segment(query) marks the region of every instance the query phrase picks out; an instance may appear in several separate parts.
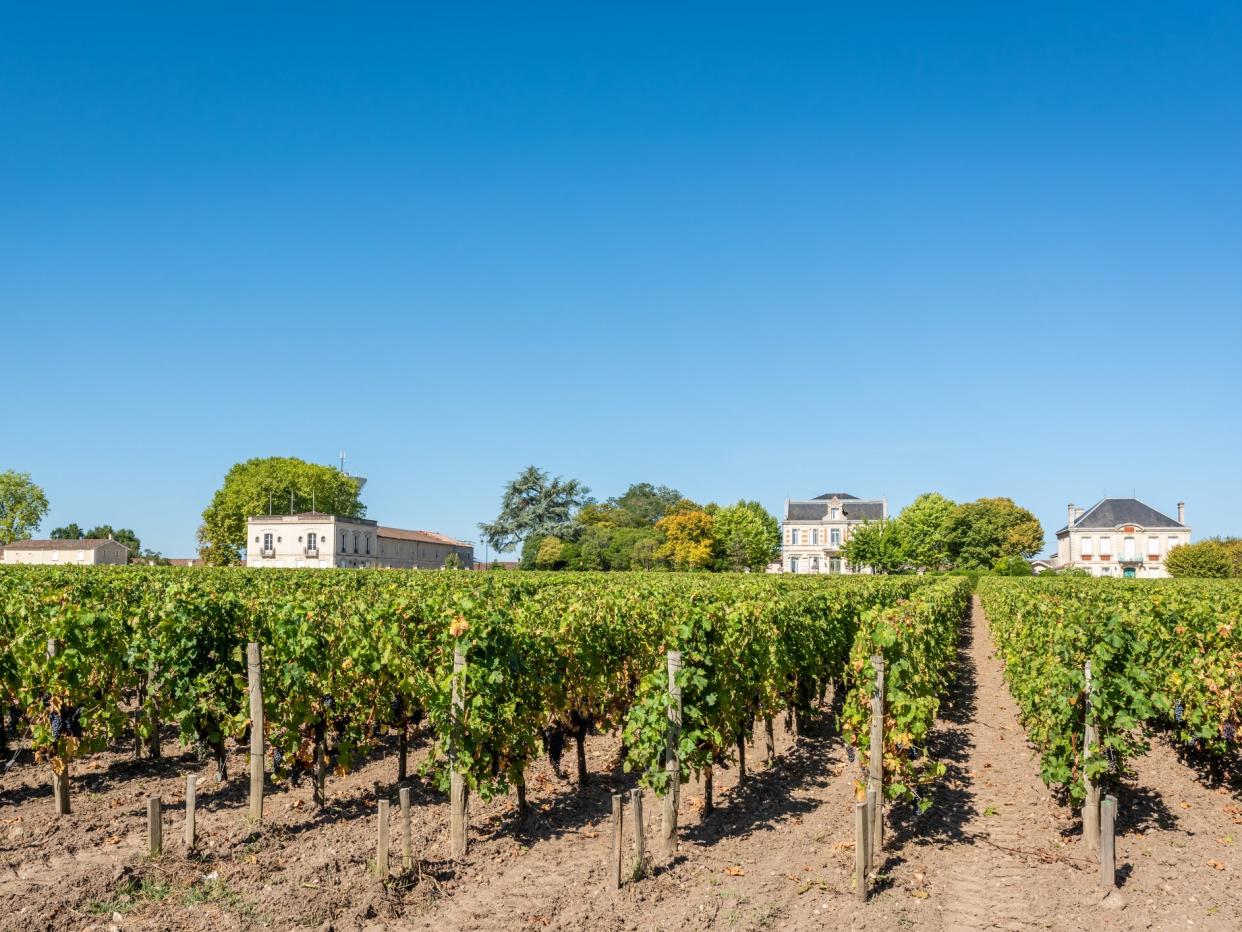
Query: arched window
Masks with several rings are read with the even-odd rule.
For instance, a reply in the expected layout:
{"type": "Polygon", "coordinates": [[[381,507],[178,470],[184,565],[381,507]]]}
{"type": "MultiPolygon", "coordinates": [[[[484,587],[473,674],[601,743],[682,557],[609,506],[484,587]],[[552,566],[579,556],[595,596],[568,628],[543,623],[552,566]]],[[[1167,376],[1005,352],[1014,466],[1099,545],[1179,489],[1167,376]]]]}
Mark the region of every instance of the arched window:
{"type": "Polygon", "coordinates": [[[341,552],[343,553],[347,552],[347,536],[345,532],[342,532],[341,537],[341,552]]]}
{"type": "Polygon", "coordinates": [[[317,551],[318,548],[317,535],[314,531],[307,534],[307,542],[306,546],[308,551],[317,551]]]}
{"type": "Polygon", "coordinates": [[[358,532],[353,532],[353,553],[358,555],[359,551],[359,536],[360,536],[358,532]]]}
{"type": "Polygon", "coordinates": [[[273,550],[273,534],[269,532],[263,534],[263,551],[269,551],[273,550]]]}
{"type": "Polygon", "coordinates": [[[368,533],[365,537],[365,553],[369,555],[371,552],[371,538],[368,533]]]}

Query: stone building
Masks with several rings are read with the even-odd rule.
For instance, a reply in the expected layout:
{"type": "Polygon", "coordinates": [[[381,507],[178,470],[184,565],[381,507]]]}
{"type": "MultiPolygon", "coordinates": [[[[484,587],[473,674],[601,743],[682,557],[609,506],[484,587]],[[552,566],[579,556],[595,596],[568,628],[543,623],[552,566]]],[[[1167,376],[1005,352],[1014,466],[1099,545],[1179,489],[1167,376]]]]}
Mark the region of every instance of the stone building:
{"type": "Polygon", "coordinates": [[[16,541],[0,549],[0,563],[9,564],[86,565],[108,564],[121,565],[128,563],[129,549],[114,540],[105,538],[101,539],[33,540],[16,541]]]}
{"type": "Polygon", "coordinates": [[[793,573],[846,574],[871,572],[869,568],[852,567],[843,558],[841,549],[854,527],[866,522],[887,520],[887,505],[884,499],[861,500],[850,493],[824,493],[810,500],[786,500],[782,534],[782,571],[793,573]]]}
{"type": "Polygon", "coordinates": [[[1078,508],[1072,503],[1068,505],[1067,525],[1057,532],[1057,552],[1051,561],[1055,570],[1082,569],[1096,576],[1112,576],[1142,578],[1161,578],[1169,575],[1164,565],[1165,557],[1173,548],[1190,542],[1191,528],[1185,524],[1185,504],[1178,502],[1176,520],[1135,498],[1106,498],[1087,509],[1078,508]]]}
{"type": "Polygon", "coordinates": [[[443,569],[450,554],[456,554],[461,567],[467,569],[473,566],[473,549],[471,545],[434,532],[409,530],[380,526],[376,521],[363,518],[350,518],[313,512],[299,514],[255,516],[247,519],[246,565],[252,567],[443,569]]]}

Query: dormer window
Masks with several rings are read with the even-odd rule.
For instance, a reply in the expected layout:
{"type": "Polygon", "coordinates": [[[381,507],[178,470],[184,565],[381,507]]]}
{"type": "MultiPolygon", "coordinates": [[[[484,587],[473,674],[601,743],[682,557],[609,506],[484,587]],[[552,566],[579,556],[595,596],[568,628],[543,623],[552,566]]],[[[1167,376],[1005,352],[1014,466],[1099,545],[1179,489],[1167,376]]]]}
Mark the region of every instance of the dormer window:
{"type": "Polygon", "coordinates": [[[840,509],[836,507],[832,507],[829,512],[830,520],[839,520],[840,514],[840,509]]]}

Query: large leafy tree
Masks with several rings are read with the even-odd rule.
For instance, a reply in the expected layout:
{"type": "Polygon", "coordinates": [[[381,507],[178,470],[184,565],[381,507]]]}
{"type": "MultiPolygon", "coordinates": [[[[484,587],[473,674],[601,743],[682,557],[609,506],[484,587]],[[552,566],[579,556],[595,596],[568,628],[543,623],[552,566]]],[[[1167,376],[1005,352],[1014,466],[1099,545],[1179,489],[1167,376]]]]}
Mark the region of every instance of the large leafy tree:
{"type": "Polygon", "coordinates": [[[1198,543],[1182,545],[1174,548],[1165,558],[1165,567],[1172,576],[1180,578],[1211,578],[1224,579],[1234,575],[1234,567],[1228,547],[1217,540],[1206,540],[1198,543]]]}
{"type": "Polygon", "coordinates": [[[900,527],[896,521],[879,521],[865,523],[854,527],[842,548],[842,553],[847,562],[855,566],[866,566],[878,573],[891,573],[900,571],[907,566],[908,562],[900,527]]]}
{"type": "Polygon", "coordinates": [[[30,474],[9,470],[0,473],[0,546],[30,538],[37,529],[48,511],[49,504],[43,489],[32,481],[30,474]]]}
{"type": "Polygon", "coordinates": [[[906,561],[914,567],[933,570],[943,567],[948,561],[948,543],[946,533],[948,521],[955,508],[955,503],[936,492],[929,492],[921,495],[904,508],[896,520],[906,561]]]}
{"type": "Polygon", "coordinates": [[[310,463],[294,457],[271,457],[253,459],[234,465],[226,475],[223,484],[203,513],[203,524],[199,529],[200,555],[209,565],[232,565],[241,562],[241,550],[246,544],[246,519],[250,516],[266,514],[270,508],[280,513],[315,510],[344,517],[363,517],[366,510],[359,500],[357,483],[343,472],[333,467],[310,463]]]}
{"type": "Polygon", "coordinates": [[[521,541],[538,536],[553,536],[563,539],[573,537],[576,527],[575,512],[589,501],[589,489],[575,479],[550,478],[548,473],[532,465],[506,486],[499,515],[493,523],[479,523],[480,530],[492,548],[499,552],[508,551],[521,541]]]}
{"type": "Polygon", "coordinates": [[[1039,521],[1030,511],[1015,504],[1011,498],[995,497],[957,505],[947,519],[945,527],[946,548],[949,564],[960,569],[989,569],[1002,557],[1014,556],[1029,557],[1040,551],[1044,542],[1043,530],[1039,521]]]}
{"type": "Polygon", "coordinates": [[[50,533],[50,538],[54,540],[77,540],[86,537],[80,525],[76,523],[71,523],[65,526],[53,529],[50,533]]]}
{"type": "Polygon", "coordinates": [[[714,533],[714,506],[704,509],[685,499],[673,506],[671,512],[657,522],[656,528],[663,534],[664,542],[656,553],[676,570],[698,570],[711,568],[720,555],[714,533]]]}
{"type": "Polygon", "coordinates": [[[725,567],[735,571],[749,570],[759,571],[778,558],[780,553],[780,533],[778,521],[759,502],[742,500],[732,506],[719,509],[713,515],[713,536],[725,567]]]}

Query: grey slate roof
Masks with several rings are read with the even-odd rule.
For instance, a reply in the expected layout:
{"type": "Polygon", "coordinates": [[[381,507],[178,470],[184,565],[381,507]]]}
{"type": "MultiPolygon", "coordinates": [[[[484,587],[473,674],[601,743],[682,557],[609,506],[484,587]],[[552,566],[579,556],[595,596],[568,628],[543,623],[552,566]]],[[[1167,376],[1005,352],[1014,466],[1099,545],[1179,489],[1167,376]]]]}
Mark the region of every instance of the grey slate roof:
{"type": "Polygon", "coordinates": [[[1086,511],[1072,524],[1075,529],[1108,529],[1130,524],[1148,528],[1180,528],[1184,526],[1172,518],[1158,511],[1135,498],[1105,498],[1086,511]]]}
{"type": "Polygon", "coordinates": [[[815,497],[815,501],[822,500],[831,500],[833,497],[841,500],[857,500],[857,497],[847,493],[839,492],[837,493],[826,493],[815,497]]]}
{"type": "MultiPolygon", "coordinates": [[[[828,501],[812,500],[800,502],[790,501],[787,507],[786,520],[797,521],[822,521],[827,515],[828,501]]],[[[870,502],[857,500],[854,496],[850,496],[851,501],[844,501],[842,508],[843,516],[848,520],[856,521],[861,520],[870,521],[883,519],[883,503],[879,501],[870,502]]]]}

